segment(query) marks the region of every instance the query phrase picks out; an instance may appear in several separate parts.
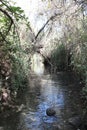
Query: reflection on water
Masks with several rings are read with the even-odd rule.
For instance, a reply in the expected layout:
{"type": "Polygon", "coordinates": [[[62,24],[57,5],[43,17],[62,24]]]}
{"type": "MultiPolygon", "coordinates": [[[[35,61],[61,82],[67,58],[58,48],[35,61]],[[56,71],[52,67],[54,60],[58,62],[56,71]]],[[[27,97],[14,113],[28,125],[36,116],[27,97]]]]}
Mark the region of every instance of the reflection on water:
{"type": "MultiPolygon", "coordinates": [[[[10,123],[9,120],[7,123],[5,122],[6,129],[4,130],[58,130],[58,127],[61,126],[61,130],[75,130],[67,127],[69,126],[65,127],[66,125],[67,120],[75,114],[77,114],[81,113],[82,109],[82,106],[80,98],[80,88],[77,82],[73,79],[72,74],[64,73],[60,73],[57,75],[44,74],[41,78],[39,76],[39,79],[35,76],[33,74],[32,79],[32,83],[26,91],[25,100],[24,99],[24,104],[26,104],[26,109],[25,109],[20,113],[19,117],[15,117],[11,118],[11,122],[13,122],[14,123],[10,123]],[[56,111],[56,115],[52,117],[47,116],[46,113],[46,109],[50,107],[52,108],[56,111]],[[16,119],[16,123],[15,121],[16,119]],[[15,122],[15,126],[14,124],[15,122]]],[[[22,98],[23,96],[25,94],[22,94],[22,98]]]]}
{"type": "MultiPolygon", "coordinates": [[[[81,107],[79,108],[80,104],[81,105],[79,100],[78,99],[79,94],[77,95],[80,91],[77,85],[79,85],[71,80],[72,76],[71,78],[69,74],[67,82],[65,79],[67,79],[67,75],[66,73],[64,78],[64,75],[59,74],[59,75],[52,76],[50,75],[43,75],[43,76],[39,82],[39,86],[37,89],[36,86],[30,86],[26,96],[26,101],[28,102],[27,107],[28,108],[24,111],[25,115],[21,114],[19,128],[19,130],[53,130],[57,128],[53,127],[58,124],[64,123],[65,121],[66,120],[74,114],[75,114],[79,113],[79,110],[80,110],[81,113],[81,107]],[[56,111],[56,115],[52,117],[47,116],[46,113],[46,109],[50,107],[52,108],[56,111]],[[62,79],[63,77],[64,79],[64,80],[62,79]],[[21,120],[22,118],[23,122],[21,120]],[[75,86],[76,84],[76,88],[75,86]]],[[[64,129],[64,127],[63,126],[63,130],[66,130],[68,129],[64,129]]],[[[37,85],[37,81],[34,80],[35,81],[37,85]]]]}
{"type": "Polygon", "coordinates": [[[64,96],[63,91],[62,93],[60,86],[59,88],[59,84],[57,84],[53,81],[51,79],[47,80],[42,80],[41,83],[41,95],[44,100],[44,102],[46,105],[45,104],[46,108],[58,106],[60,105],[61,106],[65,105],[64,104],[64,96]]]}
{"type": "Polygon", "coordinates": [[[31,67],[32,71],[36,74],[38,75],[42,75],[44,72],[44,67],[42,54],[41,56],[39,53],[35,53],[32,57],[31,62],[32,62],[31,67]]]}

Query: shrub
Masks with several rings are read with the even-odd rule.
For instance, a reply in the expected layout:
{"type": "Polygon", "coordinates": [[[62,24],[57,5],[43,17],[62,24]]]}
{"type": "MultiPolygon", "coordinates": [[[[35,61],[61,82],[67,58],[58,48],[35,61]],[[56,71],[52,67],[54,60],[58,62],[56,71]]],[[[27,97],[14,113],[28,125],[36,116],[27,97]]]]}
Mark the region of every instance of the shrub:
{"type": "Polygon", "coordinates": [[[65,47],[64,44],[61,44],[57,45],[57,46],[54,50],[51,56],[51,61],[55,68],[56,66],[57,70],[65,70],[67,67],[67,52],[65,47]]]}

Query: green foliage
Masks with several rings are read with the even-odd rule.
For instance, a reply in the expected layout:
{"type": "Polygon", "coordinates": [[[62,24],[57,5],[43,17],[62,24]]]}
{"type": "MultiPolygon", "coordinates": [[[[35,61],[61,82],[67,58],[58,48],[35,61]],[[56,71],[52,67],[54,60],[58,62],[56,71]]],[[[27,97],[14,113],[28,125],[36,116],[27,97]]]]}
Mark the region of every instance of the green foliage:
{"type": "Polygon", "coordinates": [[[29,22],[28,22],[26,17],[25,16],[24,12],[20,7],[12,6],[14,5],[7,0],[2,0],[4,1],[0,1],[0,41],[2,41],[7,42],[5,41],[9,42],[9,40],[7,38],[8,35],[10,35],[10,37],[14,37],[14,36],[16,33],[18,37],[18,29],[17,31],[18,26],[18,22],[21,20],[22,20],[26,21],[26,25],[30,26],[29,25],[29,22]]]}
{"type": "Polygon", "coordinates": [[[78,73],[79,76],[82,81],[85,85],[83,89],[83,93],[85,94],[86,100],[87,98],[87,18],[85,18],[84,20],[83,18],[82,24],[82,28],[79,29],[78,32],[79,30],[79,34],[76,38],[76,36],[73,37],[73,39],[77,39],[75,41],[74,47],[73,45],[71,52],[72,50],[71,65],[72,67],[73,65],[73,70],[77,73],[78,73]]]}
{"type": "MultiPolygon", "coordinates": [[[[27,29],[29,29],[29,23],[26,18],[23,10],[19,7],[14,6],[13,3],[12,3],[7,0],[4,0],[0,1],[0,43],[2,47],[1,49],[0,47],[0,53],[1,57],[3,55],[3,57],[3,58],[5,62],[5,57],[7,54],[10,60],[10,64],[9,67],[13,67],[10,69],[12,70],[11,74],[9,74],[11,85],[12,89],[17,90],[21,88],[22,89],[26,84],[28,80],[27,81],[27,76],[29,68],[29,61],[30,63],[28,56],[29,58],[29,54],[24,53],[24,51],[20,43],[20,36],[18,23],[19,24],[23,22],[27,25],[26,28],[27,29]],[[5,55],[4,56],[3,53],[4,51],[5,55]],[[28,60],[25,60],[26,59],[28,60]]],[[[2,63],[2,58],[1,61],[2,63]]]]}
{"type": "Polygon", "coordinates": [[[27,74],[26,74],[24,69],[23,66],[23,62],[21,58],[15,57],[11,57],[12,65],[12,75],[11,79],[12,89],[18,91],[20,88],[21,90],[25,88],[28,81],[27,78],[27,74]]]}
{"type": "Polygon", "coordinates": [[[14,13],[16,13],[20,14],[24,12],[20,7],[10,6],[10,10],[14,13]]]}
{"type": "Polygon", "coordinates": [[[80,36],[81,34],[80,39],[77,40],[81,42],[77,44],[76,43],[74,50],[72,50],[73,54],[71,60],[71,65],[75,66],[74,67],[73,69],[75,70],[84,77],[85,77],[85,76],[87,69],[87,52],[86,54],[87,50],[87,33],[83,32],[83,34],[82,32],[81,32],[80,36]]]}
{"type": "Polygon", "coordinates": [[[61,44],[57,45],[57,46],[53,52],[51,57],[51,61],[55,67],[59,70],[65,70],[67,66],[67,52],[65,47],[64,44],[61,44]]]}

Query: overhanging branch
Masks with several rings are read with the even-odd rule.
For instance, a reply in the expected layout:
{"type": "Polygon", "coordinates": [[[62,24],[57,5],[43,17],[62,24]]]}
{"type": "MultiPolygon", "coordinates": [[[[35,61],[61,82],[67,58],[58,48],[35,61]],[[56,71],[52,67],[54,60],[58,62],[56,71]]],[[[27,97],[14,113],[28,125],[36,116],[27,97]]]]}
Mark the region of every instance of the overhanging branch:
{"type": "Polygon", "coordinates": [[[13,20],[11,16],[9,15],[7,11],[6,11],[1,8],[0,7],[0,11],[6,15],[12,22],[13,24],[13,20]]]}
{"type": "Polygon", "coordinates": [[[51,20],[53,20],[56,16],[61,15],[59,12],[58,14],[54,14],[56,15],[50,17],[40,30],[38,32],[36,36],[35,35],[35,40],[38,38],[39,34],[43,31],[46,26],[50,21],[51,20]]]}
{"type": "Polygon", "coordinates": [[[13,23],[14,23],[12,17],[8,14],[9,13],[1,8],[0,9],[0,10],[3,14],[4,12],[4,16],[5,14],[10,20],[11,21],[7,31],[6,32],[5,36],[3,36],[3,35],[0,31],[0,34],[3,40],[0,41],[2,41],[6,39],[6,37],[8,34],[10,30],[13,23]]]}
{"type": "MultiPolygon", "coordinates": [[[[64,14],[73,6],[71,5],[69,6],[63,10],[57,13],[50,17],[47,21],[38,32],[35,37],[35,41],[36,41],[36,40],[41,32],[43,31],[46,26],[50,21],[54,19],[58,16],[62,16],[60,15],[64,14]]],[[[75,13],[79,10],[79,7],[78,7],[75,12],[70,14],[69,13],[68,18],[69,16],[70,15],[70,16],[75,13]]],[[[66,14],[66,15],[67,15],[68,14],[66,14]]],[[[34,42],[34,43],[35,43],[35,42],[34,42]]]]}

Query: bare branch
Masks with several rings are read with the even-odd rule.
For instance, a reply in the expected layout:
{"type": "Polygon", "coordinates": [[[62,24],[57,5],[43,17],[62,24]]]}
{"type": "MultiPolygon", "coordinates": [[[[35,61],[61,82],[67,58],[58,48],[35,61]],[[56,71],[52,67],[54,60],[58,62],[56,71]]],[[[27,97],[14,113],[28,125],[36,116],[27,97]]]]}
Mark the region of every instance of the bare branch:
{"type": "Polygon", "coordinates": [[[50,17],[47,21],[39,31],[35,37],[35,41],[37,39],[39,35],[44,29],[48,23],[56,17],[57,16],[62,14],[60,13],[56,14],[55,15],[50,17]]]}
{"type": "MultiPolygon", "coordinates": [[[[47,20],[47,21],[38,32],[35,37],[35,42],[34,42],[35,44],[36,40],[41,32],[43,31],[46,26],[50,21],[54,19],[58,16],[60,16],[66,13],[72,6],[71,4],[70,6],[64,9],[65,10],[61,10],[57,13],[56,13],[47,20]]],[[[80,8],[79,6],[75,11],[75,12],[72,13],[68,15],[67,14],[65,15],[69,17],[70,16],[71,16],[77,12],[80,8]]],[[[62,7],[60,8],[62,9],[62,7]]]]}

